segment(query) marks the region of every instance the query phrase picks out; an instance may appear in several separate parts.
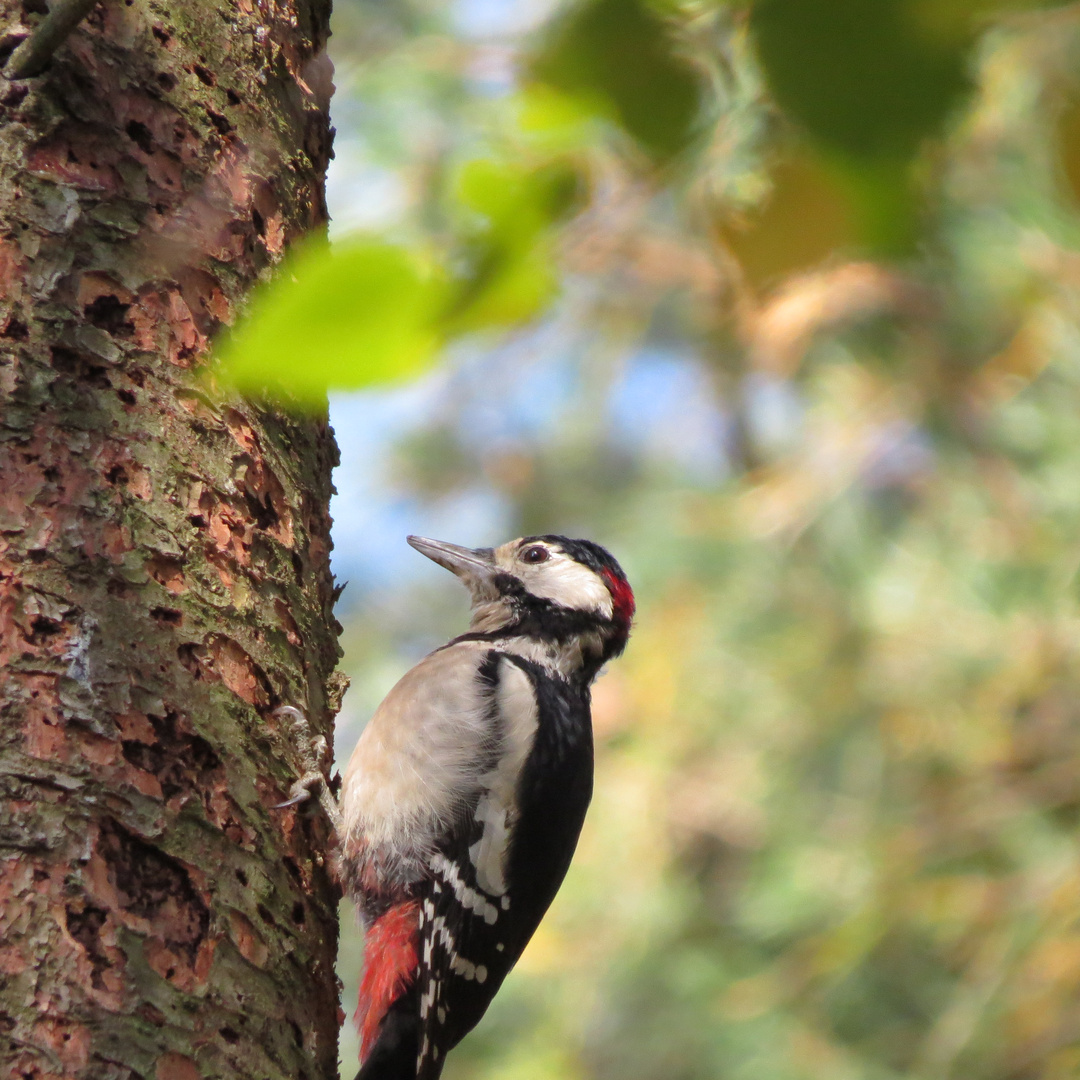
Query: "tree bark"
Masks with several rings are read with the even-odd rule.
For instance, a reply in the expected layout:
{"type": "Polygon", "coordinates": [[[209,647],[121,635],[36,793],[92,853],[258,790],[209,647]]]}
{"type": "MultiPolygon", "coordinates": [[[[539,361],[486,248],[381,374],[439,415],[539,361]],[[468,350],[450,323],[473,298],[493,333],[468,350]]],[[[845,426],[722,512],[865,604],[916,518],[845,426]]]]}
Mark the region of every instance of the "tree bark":
{"type": "MultiPolygon", "coordinates": [[[[328,559],[330,472],[336,453],[328,424],[206,395],[194,370],[217,326],[230,320],[245,291],[293,238],[325,221],[322,181],[330,150],[327,0],[105,0],[68,36],[40,77],[0,83],[0,794],[0,1076],[102,1080],[337,1077],[336,894],[322,861],[329,829],[317,809],[278,809],[299,766],[276,705],[296,704],[327,737],[340,694],[328,559]]],[[[0,0],[0,66],[41,19],[42,0],[0,0]]]]}

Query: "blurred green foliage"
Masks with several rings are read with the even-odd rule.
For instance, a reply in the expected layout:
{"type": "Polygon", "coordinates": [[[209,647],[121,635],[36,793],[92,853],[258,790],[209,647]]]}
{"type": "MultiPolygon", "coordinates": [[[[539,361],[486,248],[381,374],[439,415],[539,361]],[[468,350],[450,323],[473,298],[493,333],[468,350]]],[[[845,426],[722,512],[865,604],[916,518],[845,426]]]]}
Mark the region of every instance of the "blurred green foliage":
{"type": "MultiPolygon", "coordinates": [[[[979,0],[761,0],[757,4],[578,0],[484,31],[470,6],[386,0],[338,5],[335,56],[343,86],[338,128],[408,194],[375,240],[358,241],[347,272],[296,269],[296,295],[252,322],[249,371],[279,377],[254,363],[292,329],[316,345],[299,363],[310,388],[354,386],[411,370],[441,344],[502,347],[478,367],[476,401],[498,413],[545,363],[572,384],[571,402],[543,426],[484,441],[464,390],[449,392],[434,424],[403,442],[390,469],[400,492],[435,503],[482,483],[510,506],[514,531],[589,534],[617,551],[640,595],[638,625],[627,656],[596,684],[597,796],[567,885],[483,1024],[448,1061],[447,1080],[1061,1080],[1080,1073],[1080,6],[979,0]],[[699,472],[650,450],[645,430],[623,430],[611,403],[629,370],[656,352],[692,357],[725,437],[722,460],[699,472]],[[513,330],[549,316],[546,339],[513,330]]],[[[449,585],[347,619],[347,663],[356,681],[347,708],[362,714],[405,666],[397,647],[460,630],[463,604],[449,585]]],[[[346,936],[341,971],[352,1010],[360,944],[346,936]]]]}
{"type": "Polygon", "coordinates": [[[551,228],[580,202],[583,180],[571,161],[551,157],[535,167],[488,157],[465,162],[453,186],[454,233],[438,260],[430,252],[430,245],[407,247],[371,235],[330,244],[319,236],[291,251],[273,277],[257,288],[243,319],[218,341],[215,378],[244,392],[273,394],[302,409],[322,409],[329,390],[354,389],[415,376],[453,336],[521,324],[540,313],[557,292],[557,272],[551,249],[551,228]]]}
{"type": "Polygon", "coordinates": [[[270,391],[308,408],[324,408],[328,387],[360,386],[414,375],[431,359],[442,340],[438,324],[440,310],[446,303],[447,283],[437,270],[407,249],[375,239],[358,239],[331,246],[321,237],[300,245],[288,255],[275,277],[257,289],[245,319],[217,344],[220,363],[214,374],[223,381],[250,392],[270,391]]]}
{"type": "Polygon", "coordinates": [[[531,60],[531,75],[542,83],[582,99],[586,105],[621,125],[646,153],[661,163],[688,147],[700,120],[704,96],[704,72],[680,53],[671,20],[647,0],[592,0],[569,7],[551,30],[543,46],[531,60]]]}

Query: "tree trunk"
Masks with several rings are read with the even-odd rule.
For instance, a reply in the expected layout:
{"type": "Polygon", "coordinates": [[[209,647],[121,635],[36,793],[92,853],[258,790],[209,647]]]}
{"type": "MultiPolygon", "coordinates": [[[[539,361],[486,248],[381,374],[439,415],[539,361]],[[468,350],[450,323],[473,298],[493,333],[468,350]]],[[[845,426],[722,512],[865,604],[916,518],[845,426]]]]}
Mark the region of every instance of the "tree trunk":
{"type": "MultiPolygon", "coordinates": [[[[302,421],[237,401],[225,406],[203,393],[193,372],[211,335],[290,240],[325,220],[322,184],[330,146],[326,0],[184,0],[103,0],[64,43],[40,77],[0,82],[0,638],[0,1068],[2,1077],[185,1080],[201,1077],[323,1079],[337,1076],[336,895],[322,861],[329,829],[316,808],[277,810],[299,768],[276,705],[298,705],[327,736],[338,696],[327,512],[335,447],[326,420],[302,421]]],[[[1,62],[41,19],[43,0],[2,0],[1,62]]]]}

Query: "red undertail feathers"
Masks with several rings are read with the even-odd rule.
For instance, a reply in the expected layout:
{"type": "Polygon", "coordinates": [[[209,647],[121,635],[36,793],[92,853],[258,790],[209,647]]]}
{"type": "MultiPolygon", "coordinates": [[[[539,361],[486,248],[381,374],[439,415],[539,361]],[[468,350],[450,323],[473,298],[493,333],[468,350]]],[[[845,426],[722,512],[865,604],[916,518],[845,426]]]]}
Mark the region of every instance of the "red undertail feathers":
{"type": "Polygon", "coordinates": [[[365,936],[364,970],[359,991],[358,1007],[354,1019],[360,1032],[361,1044],[361,1062],[365,1059],[377,1039],[379,1027],[389,1008],[414,979],[418,965],[417,936],[420,904],[416,901],[408,901],[389,909],[373,922],[365,936]]]}

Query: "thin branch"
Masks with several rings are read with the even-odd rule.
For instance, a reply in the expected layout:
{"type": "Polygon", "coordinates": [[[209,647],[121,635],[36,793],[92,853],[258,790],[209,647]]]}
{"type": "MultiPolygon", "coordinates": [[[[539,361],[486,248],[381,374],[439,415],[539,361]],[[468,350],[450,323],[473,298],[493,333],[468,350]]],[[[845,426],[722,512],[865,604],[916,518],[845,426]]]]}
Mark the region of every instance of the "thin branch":
{"type": "Polygon", "coordinates": [[[97,0],[54,0],[47,15],[30,36],[18,46],[11,56],[4,70],[4,75],[9,79],[23,79],[35,76],[42,72],[55,52],[95,4],[97,0]]]}

